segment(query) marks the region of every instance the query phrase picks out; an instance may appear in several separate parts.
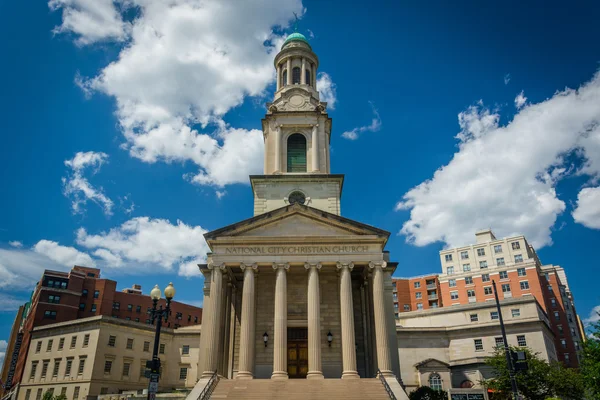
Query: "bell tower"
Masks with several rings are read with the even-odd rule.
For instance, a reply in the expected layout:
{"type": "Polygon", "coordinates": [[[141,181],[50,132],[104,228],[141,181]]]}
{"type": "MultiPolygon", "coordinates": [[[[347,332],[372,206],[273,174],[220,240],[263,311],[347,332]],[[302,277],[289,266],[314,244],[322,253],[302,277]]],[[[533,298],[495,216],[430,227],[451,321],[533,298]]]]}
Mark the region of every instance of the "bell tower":
{"type": "Polygon", "coordinates": [[[274,62],[277,78],[277,84],[273,102],[267,104],[267,113],[262,121],[265,150],[264,163],[264,175],[255,175],[250,177],[254,195],[254,216],[291,204],[298,203],[340,215],[340,199],[344,175],[330,173],[330,143],[332,122],[326,111],[327,103],[320,101],[317,83],[318,58],[304,35],[295,32],[288,36],[274,62]]]}

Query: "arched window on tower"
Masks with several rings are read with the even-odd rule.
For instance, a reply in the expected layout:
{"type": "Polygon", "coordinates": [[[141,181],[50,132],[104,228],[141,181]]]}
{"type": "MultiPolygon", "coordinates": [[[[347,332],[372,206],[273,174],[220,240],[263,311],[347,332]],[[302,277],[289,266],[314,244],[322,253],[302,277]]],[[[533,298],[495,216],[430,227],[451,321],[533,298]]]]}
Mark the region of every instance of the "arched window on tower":
{"type": "Polygon", "coordinates": [[[306,139],[303,134],[296,133],[291,135],[288,139],[287,144],[287,172],[307,172],[307,164],[306,160],[307,154],[307,146],[306,139]]]}
{"type": "Polygon", "coordinates": [[[440,375],[436,373],[431,373],[428,380],[429,382],[429,387],[434,390],[442,390],[442,381],[440,375]]]}
{"type": "Polygon", "coordinates": [[[306,69],[305,72],[305,80],[306,84],[312,86],[311,75],[311,73],[309,69],[306,69]]]}
{"type": "Polygon", "coordinates": [[[294,67],[292,70],[292,84],[300,84],[301,80],[301,71],[300,67],[294,67]]]}
{"type": "Polygon", "coordinates": [[[287,80],[288,72],[286,68],[282,73],[281,84],[280,86],[282,87],[287,85],[287,80]]]}

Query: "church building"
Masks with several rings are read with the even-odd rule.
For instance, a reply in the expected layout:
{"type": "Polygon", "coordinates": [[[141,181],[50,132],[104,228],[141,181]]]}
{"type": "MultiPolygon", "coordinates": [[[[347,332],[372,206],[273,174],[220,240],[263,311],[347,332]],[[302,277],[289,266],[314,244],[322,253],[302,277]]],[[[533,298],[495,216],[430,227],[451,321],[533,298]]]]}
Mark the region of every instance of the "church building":
{"type": "Polygon", "coordinates": [[[327,112],[327,103],[320,101],[316,85],[319,60],[305,37],[297,32],[288,36],[273,64],[277,72],[277,84],[273,102],[267,104],[267,112],[262,121],[265,150],[263,175],[250,176],[254,202],[254,217],[204,234],[210,250],[206,265],[199,265],[205,281],[198,387],[203,386],[216,370],[221,379],[240,380],[336,379],[351,380],[379,377],[386,381],[398,398],[407,398],[399,383],[400,371],[394,312],[392,275],[396,267],[385,250],[389,232],[341,216],[341,203],[344,175],[330,173],[332,121],[327,112]]]}

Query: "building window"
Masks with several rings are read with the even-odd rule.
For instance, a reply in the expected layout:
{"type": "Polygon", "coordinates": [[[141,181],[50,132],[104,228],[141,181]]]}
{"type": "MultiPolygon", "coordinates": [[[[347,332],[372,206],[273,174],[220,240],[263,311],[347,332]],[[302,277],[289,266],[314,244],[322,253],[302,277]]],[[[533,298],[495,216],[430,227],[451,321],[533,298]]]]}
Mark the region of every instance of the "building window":
{"type": "Polygon", "coordinates": [[[111,360],[105,360],[104,371],[105,374],[109,374],[111,373],[112,365],[113,361],[111,360]]]}
{"type": "Polygon", "coordinates": [[[130,369],[130,365],[132,365],[128,362],[124,362],[123,367],[123,371],[122,375],[125,376],[129,376],[130,369]]]}
{"type": "Polygon", "coordinates": [[[459,297],[458,291],[451,291],[450,294],[451,300],[457,300],[459,297]]]}
{"type": "Polygon", "coordinates": [[[565,363],[566,365],[570,365],[570,355],[567,353],[564,354],[565,363]]]}
{"type": "Polygon", "coordinates": [[[141,311],[141,306],[139,305],[137,306],[136,307],[136,313],[140,313],[141,311]]]}
{"type": "Polygon", "coordinates": [[[487,286],[485,287],[484,288],[484,295],[492,295],[493,293],[492,287],[491,286],[487,286]]]}
{"type": "Polygon", "coordinates": [[[132,338],[128,338],[127,340],[126,347],[128,349],[133,349],[133,344],[134,340],[132,338]]]}
{"type": "Polygon", "coordinates": [[[131,311],[133,310],[133,306],[132,304],[128,304],[127,309],[129,310],[127,311],[131,311]]]}
{"type": "Polygon", "coordinates": [[[484,349],[482,339],[474,339],[474,343],[475,351],[483,351],[484,349]]]}
{"type": "Polygon", "coordinates": [[[190,349],[189,345],[183,345],[182,348],[182,355],[189,355],[189,349],[190,349]]]}
{"type": "Polygon", "coordinates": [[[489,282],[490,280],[490,275],[488,274],[482,274],[482,282],[489,282]]]}
{"type": "Polygon", "coordinates": [[[495,337],[495,346],[498,347],[504,347],[504,342],[502,337],[495,337]]]}
{"type": "Polygon", "coordinates": [[[510,284],[506,283],[508,284],[502,284],[502,289],[503,293],[510,293],[511,291],[510,284]]]}
{"type": "Polygon", "coordinates": [[[451,262],[453,259],[452,254],[446,254],[445,257],[445,261],[447,262],[451,262]]]}
{"type": "Polygon", "coordinates": [[[511,314],[513,318],[520,317],[520,309],[511,309],[511,314]]]}
{"type": "Polygon", "coordinates": [[[42,341],[41,340],[36,343],[36,348],[35,353],[39,353],[41,350],[42,345],[42,341]]]}
{"type": "Polygon", "coordinates": [[[471,271],[471,269],[470,264],[463,264],[463,272],[467,272],[471,271]]]}
{"type": "Polygon", "coordinates": [[[454,274],[454,268],[453,266],[449,266],[448,268],[447,266],[447,274],[451,275],[454,274]]]}
{"type": "Polygon", "coordinates": [[[74,388],[74,392],[73,396],[74,400],[78,400],[80,391],[80,388],[81,387],[77,386],[74,388]]]}
{"type": "Polygon", "coordinates": [[[466,278],[465,276],[465,283],[466,285],[470,285],[473,284],[473,280],[471,276],[467,276],[466,278]]]}
{"type": "Polygon", "coordinates": [[[487,261],[481,261],[479,262],[480,266],[480,269],[483,269],[488,268],[488,264],[487,261]]]}
{"type": "Polygon", "coordinates": [[[92,313],[96,312],[97,306],[96,304],[92,304],[90,312],[91,311],[92,313]]]}
{"type": "Polygon", "coordinates": [[[496,261],[497,266],[505,266],[505,261],[503,257],[499,257],[501,258],[497,258],[496,261]]]}
{"type": "Polygon", "coordinates": [[[50,360],[44,360],[42,364],[41,378],[45,378],[46,377],[49,361],[50,360]]]}
{"type": "Polygon", "coordinates": [[[305,81],[307,85],[311,85],[311,73],[309,69],[306,69],[305,72],[305,81]]]}
{"type": "Polygon", "coordinates": [[[86,357],[80,357],[78,369],[78,375],[83,375],[84,370],[85,366],[86,357]]]}
{"type": "Polygon", "coordinates": [[[497,253],[502,253],[502,246],[500,245],[494,245],[494,252],[497,253]]]}
{"type": "Polygon", "coordinates": [[[64,346],[65,339],[64,337],[59,339],[58,350],[63,350],[64,346]]]}
{"type": "Polygon", "coordinates": [[[508,275],[507,271],[500,271],[499,274],[499,278],[502,279],[508,279],[508,275]]]}
{"type": "Polygon", "coordinates": [[[185,380],[187,377],[187,367],[182,367],[180,368],[179,379],[181,380],[185,380]]]}
{"type": "Polygon", "coordinates": [[[61,360],[60,359],[56,359],[54,362],[53,372],[52,376],[55,377],[59,376],[58,375],[61,360]]]}
{"type": "Polygon", "coordinates": [[[82,297],[86,297],[88,295],[88,291],[87,289],[83,289],[82,292],[82,297]]]}
{"type": "Polygon", "coordinates": [[[70,376],[72,367],[73,358],[67,358],[66,362],[65,375],[66,376],[70,376]]]}
{"type": "Polygon", "coordinates": [[[552,307],[556,307],[556,299],[552,298],[551,301],[551,305],[552,307]]]}
{"type": "Polygon", "coordinates": [[[100,294],[100,291],[99,290],[95,290],[94,293],[94,299],[98,299],[100,294]]]}
{"type": "MultiPolygon", "coordinates": [[[[395,292],[394,291],[393,296],[394,301],[397,301],[398,299],[397,292],[395,292]]],[[[192,321],[191,320],[191,315],[188,315],[188,322],[192,321]]]]}
{"type": "Polygon", "coordinates": [[[429,386],[432,390],[436,390],[437,391],[442,390],[442,381],[440,375],[436,373],[432,373],[429,377],[429,386]]]}
{"type": "Polygon", "coordinates": [[[480,256],[485,256],[485,250],[484,248],[480,248],[478,249],[477,250],[477,255],[480,256]]]}
{"type": "Polygon", "coordinates": [[[291,135],[288,139],[287,144],[287,172],[306,172],[307,170],[306,158],[307,152],[307,146],[306,139],[303,134],[296,133],[291,135]]]}
{"type": "Polygon", "coordinates": [[[456,287],[456,279],[451,279],[447,282],[449,283],[449,287],[456,287]]]}
{"type": "Polygon", "coordinates": [[[520,248],[520,243],[518,242],[512,242],[511,245],[513,250],[519,250],[520,248]]]}
{"type": "Polygon", "coordinates": [[[31,394],[31,389],[27,389],[26,392],[25,396],[25,400],[30,400],[31,394]]]}
{"type": "Polygon", "coordinates": [[[33,361],[32,363],[31,372],[30,370],[30,375],[29,379],[35,379],[36,372],[38,364],[38,361],[33,361]]]}
{"type": "Polygon", "coordinates": [[[417,299],[421,299],[422,297],[422,293],[420,292],[416,292],[415,294],[415,298],[417,299]]]}
{"type": "Polygon", "coordinates": [[[120,303],[118,302],[113,302],[113,310],[120,310],[120,303]]]}
{"type": "Polygon", "coordinates": [[[496,320],[499,319],[499,315],[497,311],[494,311],[490,312],[490,317],[492,320],[496,320]]]}
{"type": "Polygon", "coordinates": [[[282,75],[282,81],[280,86],[282,87],[287,85],[287,77],[288,73],[287,69],[284,69],[282,75]]]}
{"type": "Polygon", "coordinates": [[[182,320],[183,317],[181,312],[177,312],[176,315],[176,317],[175,318],[179,320],[182,320]]]}
{"type": "Polygon", "coordinates": [[[417,303],[416,306],[417,306],[417,310],[422,310],[423,308],[423,304],[421,303],[417,303]]]}
{"type": "Polygon", "coordinates": [[[61,396],[64,396],[66,398],[67,387],[62,387],[61,390],[61,396]]]}
{"type": "Polygon", "coordinates": [[[410,305],[408,304],[404,304],[403,308],[405,312],[406,311],[410,311],[410,305]]]}
{"type": "Polygon", "coordinates": [[[90,334],[85,334],[84,337],[83,343],[83,347],[87,347],[89,344],[90,334]]]}
{"type": "Polygon", "coordinates": [[[420,288],[420,282],[414,282],[414,287],[415,289],[420,288]]]}
{"type": "Polygon", "coordinates": [[[555,320],[558,321],[560,320],[560,317],[559,312],[555,311],[554,314],[555,320]]]}
{"type": "Polygon", "coordinates": [[[300,84],[301,82],[301,71],[300,67],[293,67],[292,70],[292,84],[300,84]]]}
{"type": "Polygon", "coordinates": [[[477,322],[478,320],[478,314],[470,314],[470,322],[477,322]]]}
{"type": "Polygon", "coordinates": [[[526,272],[525,268],[518,268],[517,271],[518,272],[518,276],[526,276],[526,272]]]}
{"type": "Polygon", "coordinates": [[[60,302],[60,296],[56,295],[49,295],[48,298],[48,302],[50,303],[59,304],[60,302]]]}
{"type": "Polygon", "coordinates": [[[459,254],[461,255],[461,259],[469,259],[468,251],[463,251],[459,254]]]}
{"type": "Polygon", "coordinates": [[[522,281],[521,280],[520,285],[521,290],[528,290],[530,289],[528,281],[522,281]]]}
{"type": "Polygon", "coordinates": [[[165,352],[165,344],[163,343],[162,342],[159,346],[159,354],[164,354],[165,352]]]}
{"type": "Polygon", "coordinates": [[[80,303],[79,305],[79,309],[80,311],[84,311],[86,307],[86,303],[80,303]]]}
{"type": "Polygon", "coordinates": [[[116,336],[111,336],[113,335],[109,336],[108,345],[108,346],[113,347],[115,347],[116,341],[116,336]]]}
{"type": "Polygon", "coordinates": [[[77,340],[77,336],[72,336],[71,338],[70,349],[72,349],[76,347],[77,340]]]}
{"type": "Polygon", "coordinates": [[[54,340],[50,339],[47,344],[47,348],[46,351],[49,352],[52,350],[53,342],[53,341],[54,340]]]}
{"type": "Polygon", "coordinates": [[[40,387],[37,391],[36,396],[36,400],[41,400],[42,396],[42,393],[43,389],[41,388],[40,387]]]}
{"type": "Polygon", "coordinates": [[[561,342],[561,346],[564,348],[568,347],[567,346],[566,341],[565,339],[561,339],[560,342],[561,342]]]}
{"type": "Polygon", "coordinates": [[[474,299],[475,299],[476,293],[475,295],[475,290],[469,289],[471,290],[467,290],[467,295],[469,299],[469,300],[474,299]]]}
{"type": "Polygon", "coordinates": [[[44,313],[44,319],[56,319],[57,312],[52,310],[46,310],[44,313]]]}
{"type": "Polygon", "coordinates": [[[523,258],[522,255],[519,254],[514,256],[515,263],[521,263],[523,262],[523,258]]]}
{"type": "Polygon", "coordinates": [[[149,350],[150,342],[148,341],[144,341],[143,350],[144,352],[148,352],[149,350]]]}
{"type": "Polygon", "coordinates": [[[198,316],[194,316],[194,323],[198,323],[198,316]]]}
{"type": "Polygon", "coordinates": [[[518,346],[522,347],[526,347],[527,345],[527,344],[526,340],[525,335],[519,335],[518,334],[517,339],[518,346]]]}

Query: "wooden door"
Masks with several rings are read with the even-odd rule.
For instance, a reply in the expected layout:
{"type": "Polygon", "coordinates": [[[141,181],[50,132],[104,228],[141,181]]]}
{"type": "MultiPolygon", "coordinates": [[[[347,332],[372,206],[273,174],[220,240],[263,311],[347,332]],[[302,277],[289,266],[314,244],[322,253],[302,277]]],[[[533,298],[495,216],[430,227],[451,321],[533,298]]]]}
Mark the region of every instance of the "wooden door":
{"type": "Polygon", "coordinates": [[[297,341],[288,343],[288,372],[289,378],[306,378],[308,370],[308,343],[305,341],[297,341]]]}

